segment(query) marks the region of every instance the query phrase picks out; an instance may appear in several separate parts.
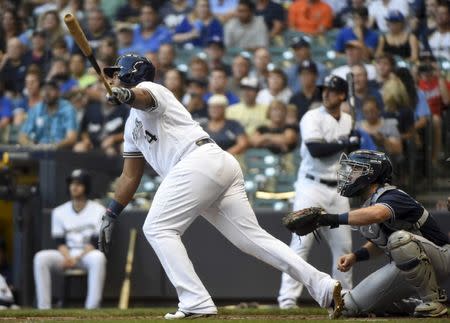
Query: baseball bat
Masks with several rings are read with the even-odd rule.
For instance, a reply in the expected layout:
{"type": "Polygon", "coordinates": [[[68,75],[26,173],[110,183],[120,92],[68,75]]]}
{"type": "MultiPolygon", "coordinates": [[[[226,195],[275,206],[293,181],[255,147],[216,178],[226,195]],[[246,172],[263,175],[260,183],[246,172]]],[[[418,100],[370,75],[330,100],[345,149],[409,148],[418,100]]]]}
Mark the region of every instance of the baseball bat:
{"type": "Polygon", "coordinates": [[[352,119],[352,130],[354,130],[355,126],[356,119],[355,110],[355,94],[354,81],[354,77],[352,72],[348,72],[346,76],[346,80],[348,85],[348,97],[347,99],[350,110],[350,112],[352,119]]]}
{"type": "Polygon", "coordinates": [[[130,279],[133,266],[134,253],[135,249],[136,235],[136,229],[131,229],[130,234],[128,250],[125,268],[125,277],[122,285],[119,302],[118,307],[120,309],[127,309],[129,304],[130,290],[131,281],[130,279]]]}
{"type": "Polygon", "coordinates": [[[78,21],[75,16],[69,13],[64,16],[64,21],[69,31],[73,37],[76,43],[83,53],[88,59],[94,68],[96,72],[100,77],[108,93],[112,95],[111,87],[105,78],[99,66],[91,48],[85,35],[78,21]]]}

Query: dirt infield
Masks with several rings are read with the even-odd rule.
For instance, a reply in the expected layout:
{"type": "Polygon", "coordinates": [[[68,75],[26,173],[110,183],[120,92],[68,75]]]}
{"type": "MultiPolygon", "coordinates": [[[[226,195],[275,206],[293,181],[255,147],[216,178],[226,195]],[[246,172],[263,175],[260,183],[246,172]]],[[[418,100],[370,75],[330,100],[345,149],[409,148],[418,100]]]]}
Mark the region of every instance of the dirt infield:
{"type": "MultiPolygon", "coordinates": [[[[74,309],[36,310],[26,309],[0,311],[0,321],[5,322],[62,322],[66,323],[71,322],[100,322],[104,323],[109,322],[159,322],[164,321],[163,316],[166,313],[174,310],[174,308],[162,308],[134,309],[127,310],[109,309],[92,310],[74,309]]],[[[325,322],[329,322],[326,311],[317,307],[303,307],[298,309],[282,311],[276,308],[256,309],[231,309],[219,308],[219,315],[213,317],[198,319],[197,322],[219,322],[223,321],[242,322],[296,322],[300,321],[325,322]]],[[[339,319],[339,321],[358,322],[394,322],[399,323],[415,321],[420,322],[450,322],[450,318],[432,319],[396,318],[376,317],[374,318],[345,318],[339,319]]]]}

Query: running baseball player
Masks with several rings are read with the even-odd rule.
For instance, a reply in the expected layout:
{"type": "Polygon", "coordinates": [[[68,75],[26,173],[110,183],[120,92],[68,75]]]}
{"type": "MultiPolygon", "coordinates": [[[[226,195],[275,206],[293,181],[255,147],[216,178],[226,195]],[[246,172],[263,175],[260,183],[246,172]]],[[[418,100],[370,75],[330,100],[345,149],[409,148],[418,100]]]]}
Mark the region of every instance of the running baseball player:
{"type": "Polygon", "coordinates": [[[105,209],[101,204],[88,199],[91,183],[90,176],[85,170],[75,169],[67,179],[71,200],[55,208],[52,213],[51,234],[57,246],[57,250],[41,250],[34,256],[34,275],[36,288],[37,304],[38,309],[51,309],[51,272],[74,268],[85,268],[88,272],[88,288],[85,309],[99,308],[101,302],[106,268],[106,259],[103,253],[95,249],[98,239],[98,232],[105,209]]]}
{"type": "Polygon", "coordinates": [[[364,202],[362,208],[338,214],[322,214],[316,217],[316,225],[336,227],[340,225],[351,225],[357,227],[362,235],[369,241],[352,253],[345,254],[338,260],[337,267],[343,272],[348,271],[355,263],[373,258],[384,252],[390,259],[389,263],[370,275],[353,289],[344,294],[345,314],[351,316],[372,314],[383,315],[391,313],[413,314],[418,317],[439,317],[447,314],[446,293],[439,287],[450,275],[450,240],[447,234],[442,231],[433,217],[422,205],[405,192],[391,185],[392,164],[384,153],[366,150],[357,150],[347,156],[343,154],[340,161],[338,190],[343,197],[359,197],[364,202]]]}
{"type": "Polygon", "coordinates": [[[112,104],[126,103],[131,109],[130,114],[125,126],[124,145],[124,168],[117,184],[114,198],[107,208],[100,231],[99,242],[100,249],[106,253],[110,248],[112,232],[118,216],[133,196],[140,182],[146,161],[164,179],[156,193],[143,227],[143,232],[157,255],[168,277],[175,288],[179,298],[178,311],[164,315],[167,320],[203,317],[217,314],[217,308],[195,271],[180,237],[199,214],[220,231],[226,238],[243,251],[285,272],[306,285],[313,298],[323,307],[332,307],[330,317],[339,317],[342,304],[340,297],[341,283],[326,274],[319,271],[295,254],[289,247],[266,232],[259,225],[245,193],[243,175],[238,163],[234,157],[217,146],[170,91],[161,85],[154,83],[155,67],[147,58],[127,53],[117,59],[116,65],[104,69],[105,75],[113,79],[112,96],[107,97],[112,104]]]}
{"type": "MultiPolygon", "coordinates": [[[[295,185],[296,193],[294,204],[294,210],[312,207],[321,207],[329,212],[335,211],[346,212],[350,210],[348,198],[339,196],[337,189],[337,177],[336,173],[339,163],[339,157],[343,150],[359,148],[359,137],[352,134],[352,119],[349,114],[341,112],[341,103],[346,99],[348,86],[345,80],[336,76],[330,76],[325,79],[322,96],[324,104],[319,108],[308,111],[300,121],[300,127],[302,142],[300,152],[302,160],[298,173],[298,178],[295,185]]],[[[326,228],[321,229],[320,233],[331,248],[333,259],[332,263],[336,263],[340,255],[350,252],[352,247],[350,227],[343,227],[336,230],[330,230],[326,228]]],[[[287,274],[283,273],[278,298],[279,308],[286,309],[296,307],[297,299],[302,294],[303,285],[287,274]]],[[[290,247],[305,260],[314,242],[313,234],[300,237],[293,234],[290,247]]],[[[351,270],[344,273],[339,271],[333,266],[332,276],[341,281],[344,289],[352,289],[352,275],[351,270]]]]}

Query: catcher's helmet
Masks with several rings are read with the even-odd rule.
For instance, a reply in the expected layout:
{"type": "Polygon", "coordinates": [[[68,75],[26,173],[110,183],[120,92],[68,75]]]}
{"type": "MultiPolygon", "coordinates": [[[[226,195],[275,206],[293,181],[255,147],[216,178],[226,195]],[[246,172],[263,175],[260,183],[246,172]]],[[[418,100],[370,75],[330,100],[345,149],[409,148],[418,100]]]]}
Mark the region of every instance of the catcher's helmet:
{"type": "Polygon", "coordinates": [[[72,173],[66,178],[66,182],[69,186],[73,181],[77,181],[83,184],[85,188],[85,194],[89,196],[91,185],[91,178],[89,174],[86,170],[82,169],[76,169],[72,171],[72,173]]]}
{"type": "Polygon", "coordinates": [[[119,80],[123,83],[128,86],[135,86],[141,82],[148,81],[154,81],[156,71],[155,67],[151,61],[145,57],[134,54],[124,54],[119,57],[116,61],[115,65],[106,67],[103,70],[105,75],[109,77],[109,78],[113,78],[117,71],[119,80]]]}
{"type": "Polygon", "coordinates": [[[375,182],[382,184],[391,182],[392,166],[391,162],[387,156],[382,152],[367,150],[357,150],[347,155],[343,153],[339,162],[340,166],[338,172],[338,190],[342,196],[349,197],[360,195],[362,189],[366,188],[370,184],[375,182]]]}

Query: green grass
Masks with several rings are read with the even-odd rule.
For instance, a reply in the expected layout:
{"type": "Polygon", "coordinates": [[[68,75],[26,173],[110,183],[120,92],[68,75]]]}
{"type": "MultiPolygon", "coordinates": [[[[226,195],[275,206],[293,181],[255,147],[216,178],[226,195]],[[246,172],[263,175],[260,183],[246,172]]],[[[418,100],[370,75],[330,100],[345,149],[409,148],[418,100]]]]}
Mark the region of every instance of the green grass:
{"type": "MultiPolygon", "coordinates": [[[[88,310],[80,309],[63,309],[45,310],[25,309],[0,311],[0,321],[17,322],[62,322],[66,323],[71,322],[100,322],[104,323],[109,322],[159,322],[163,321],[163,315],[168,312],[174,311],[174,308],[134,308],[126,310],[121,310],[111,309],[88,310]]],[[[317,307],[302,307],[302,308],[290,310],[280,310],[276,308],[258,309],[232,309],[219,308],[219,316],[212,318],[198,319],[197,322],[216,322],[225,321],[250,323],[251,322],[296,322],[300,321],[329,322],[326,311],[317,307]]],[[[450,322],[449,318],[433,319],[391,318],[378,317],[380,318],[359,318],[341,319],[338,321],[363,322],[385,322],[387,321],[399,323],[412,321],[423,322],[450,322]]]]}

